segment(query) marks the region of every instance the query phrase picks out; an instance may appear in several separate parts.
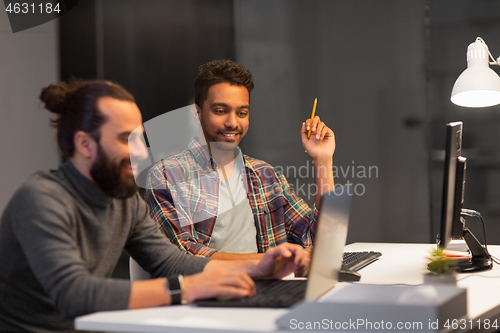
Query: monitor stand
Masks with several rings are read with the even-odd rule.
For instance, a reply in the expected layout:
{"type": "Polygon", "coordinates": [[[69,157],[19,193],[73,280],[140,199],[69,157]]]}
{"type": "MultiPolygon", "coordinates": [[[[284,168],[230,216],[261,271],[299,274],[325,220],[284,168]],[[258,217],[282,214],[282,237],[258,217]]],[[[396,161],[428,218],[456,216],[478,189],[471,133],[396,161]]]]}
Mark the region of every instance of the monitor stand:
{"type": "Polygon", "coordinates": [[[463,273],[486,270],[492,268],[492,260],[490,255],[471,232],[468,228],[464,227],[463,230],[463,238],[467,245],[470,251],[472,256],[466,260],[462,259],[457,260],[450,265],[452,269],[458,272],[463,273]]]}

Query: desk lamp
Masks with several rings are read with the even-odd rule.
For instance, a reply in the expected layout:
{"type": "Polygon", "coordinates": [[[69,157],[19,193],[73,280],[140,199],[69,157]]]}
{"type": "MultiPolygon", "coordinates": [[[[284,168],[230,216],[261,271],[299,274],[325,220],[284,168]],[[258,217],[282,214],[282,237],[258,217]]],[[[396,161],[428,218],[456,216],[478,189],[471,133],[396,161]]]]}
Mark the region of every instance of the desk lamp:
{"type": "Polygon", "coordinates": [[[475,42],[470,44],[467,50],[467,69],[459,76],[454,85],[451,96],[451,101],[457,105],[467,107],[486,107],[500,104],[500,78],[495,71],[494,72],[488,65],[500,65],[500,56],[496,61],[491,55],[486,44],[482,38],[477,37],[475,42]],[[488,55],[494,61],[488,62],[488,55]]]}

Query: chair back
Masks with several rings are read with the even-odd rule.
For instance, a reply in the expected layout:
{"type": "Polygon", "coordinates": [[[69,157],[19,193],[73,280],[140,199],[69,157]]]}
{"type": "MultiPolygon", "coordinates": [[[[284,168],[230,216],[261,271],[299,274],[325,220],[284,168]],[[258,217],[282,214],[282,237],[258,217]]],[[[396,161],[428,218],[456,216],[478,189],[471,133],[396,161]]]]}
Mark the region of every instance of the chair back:
{"type": "Polygon", "coordinates": [[[143,280],[147,280],[151,278],[149,273],[144,270],[131,256],[129,262],[129,266],[130,280],[132,281],[143,280]]]}

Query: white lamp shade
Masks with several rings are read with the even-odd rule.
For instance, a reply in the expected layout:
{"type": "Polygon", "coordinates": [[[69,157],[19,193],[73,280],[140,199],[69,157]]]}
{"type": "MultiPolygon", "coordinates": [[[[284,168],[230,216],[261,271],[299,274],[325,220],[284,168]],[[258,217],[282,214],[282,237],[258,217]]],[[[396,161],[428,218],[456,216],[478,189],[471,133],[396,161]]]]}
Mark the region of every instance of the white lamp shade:
{"type": "Polygon", "coordinates": [[[468,68],[459,76],[454,85],[451,96],[451,101],[455,104],[466,107],[485,107],[500,104],[500,77],[489,67],[488,56],[489,52],[485,42],[477,41],[469,45],[467,55],[468,68]]]}
{"type": "Polygon", "coordinates": [[[457,105],[467,107],[485,107],[500,104],[500,78],[490,67],[474,66],[466,69],[458,78],[453,88],[451,96],[451,101],[457,105]]]}

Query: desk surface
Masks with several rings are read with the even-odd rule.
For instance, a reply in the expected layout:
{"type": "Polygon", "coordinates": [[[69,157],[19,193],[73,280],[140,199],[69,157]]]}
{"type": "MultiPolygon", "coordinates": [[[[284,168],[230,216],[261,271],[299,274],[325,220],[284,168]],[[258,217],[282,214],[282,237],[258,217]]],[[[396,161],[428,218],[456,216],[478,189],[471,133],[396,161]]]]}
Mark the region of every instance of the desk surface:
{"type": "MultiPolygon", "coordinates": [[[[188,333],[213,332],[281,332],[275,324],[276,319],[286,313],[287,309],[249,308],[202,308],[191,305],[163,307],[135,310],[101,312],[79,317],[75,321],[75,328],[79,330],[91,330],[111,332],[184,332],[188,333]]],[[[424,244],[394,244],[372,243],[354,243],[345,247],[345,251],[363,251],[370,250],[382,252],[382,257],[376,262],[360,270],[362,277],[360,282],[371,284],[422,284],[426,267],[427,257],[436,245],[424,244]]],[[[488,271],[468,274],[459,274],[457,286],[467,288],[468,296],[468,317],[473,319],[500,318],[500,282],[495,278],[500,278],[500,266],[495,265],[493,269],[488,271]]],[[[496,257],[500,257],[500,246],[488,246],[490,253],[496,257]]]]}

